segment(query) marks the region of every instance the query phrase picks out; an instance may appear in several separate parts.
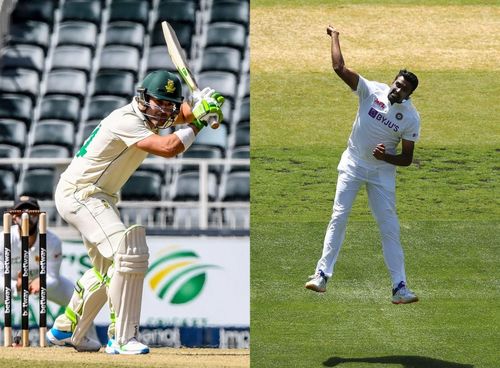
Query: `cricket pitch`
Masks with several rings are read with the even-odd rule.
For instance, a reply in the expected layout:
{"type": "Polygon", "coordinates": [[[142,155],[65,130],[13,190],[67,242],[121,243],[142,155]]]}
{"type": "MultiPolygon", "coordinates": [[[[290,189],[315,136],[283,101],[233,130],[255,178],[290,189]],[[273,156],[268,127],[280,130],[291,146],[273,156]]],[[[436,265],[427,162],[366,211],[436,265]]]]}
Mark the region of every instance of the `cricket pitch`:
{"type": "Polygon", "coordinates": [[[102,348],[99,353],[79,353],[71,348],[50,347],[46,348],[2,348],[0,350],[0,366],[15,368],[22,367],[39,368],[43,367],[60,368],[79,367],[77,368],[127,367],[139,368],[144,367],[191,367],[196,368],[207,367],[250,367],[250,354],[248,349],[204,349],[182,348],[153,348],[149,354],[141,355],[109,355],[104,353],[102,348]]]}

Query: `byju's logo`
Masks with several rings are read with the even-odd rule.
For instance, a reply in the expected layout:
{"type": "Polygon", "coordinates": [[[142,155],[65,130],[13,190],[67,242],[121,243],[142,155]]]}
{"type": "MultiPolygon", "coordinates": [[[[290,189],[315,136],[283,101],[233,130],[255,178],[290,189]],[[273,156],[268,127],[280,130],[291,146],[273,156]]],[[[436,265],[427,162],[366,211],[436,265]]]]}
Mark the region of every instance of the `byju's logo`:
{"type": "Polygon", "coordinates": [[[163,300],[165,299],[173,304],[183,304],[191,301],[199,295],[203,288],[207,277],[206,270],[210,268],[218,268],[218,266],[200,263],[199,255],[192,251],[181,250],[166,254],[155,260],[150,266],[147,273],[148,282],[151,288],[158,297],[163,300]]]}

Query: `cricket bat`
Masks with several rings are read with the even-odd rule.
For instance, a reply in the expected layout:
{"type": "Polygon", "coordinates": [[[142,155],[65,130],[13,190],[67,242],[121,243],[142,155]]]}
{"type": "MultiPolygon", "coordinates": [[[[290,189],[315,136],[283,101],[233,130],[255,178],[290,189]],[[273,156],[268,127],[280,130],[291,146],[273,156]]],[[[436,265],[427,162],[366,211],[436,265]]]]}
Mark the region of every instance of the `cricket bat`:
{"type": "MultiPolygon", "coordinates": [[[[179,73],[188,86],[192,92],[199,91],[199,88],[193,74],[192,73],[189,68],[187,62],[184,57],[182,48],[179,42],[174,30],[168,22],[164,21],[162,23],[162,28],[164,36],[167,46],[168,52],[171,58],[179,73]]],[[[207,124],[213,129],[217,129],[221,123],[215,118],[211,118],[207,124]]]]}

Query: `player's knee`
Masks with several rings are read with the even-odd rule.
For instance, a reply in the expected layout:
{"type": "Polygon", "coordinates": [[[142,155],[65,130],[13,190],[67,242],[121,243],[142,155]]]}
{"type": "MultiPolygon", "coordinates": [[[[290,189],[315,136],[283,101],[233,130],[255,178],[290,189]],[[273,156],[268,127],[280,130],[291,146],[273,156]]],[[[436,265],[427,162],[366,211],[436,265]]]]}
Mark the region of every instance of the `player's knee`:
{"type": "Polygon", "coordinates": [[[400,232],[399,224],[397,220],[383,220],[379,222],[378,221],[380,231],[382,235],[382,236],[393,237],[398,237],[400,232]]]}
{"type": "Polygon", "coordinates": [[[114,272],[133,273],[144,274],[147,272],[149,255],[147,244],[146,242],[145,229],[141,226],[134,225],[126,230],[121,240],[117,251],[114,257],[114,272]]]}
{"type": "Polygon", "coordinates": [[[347,211],[343,211],[338,210],[334,211],[331,217],[330,224],[333,226],[346,225],[348,220],[349,212],[347,211]]]}

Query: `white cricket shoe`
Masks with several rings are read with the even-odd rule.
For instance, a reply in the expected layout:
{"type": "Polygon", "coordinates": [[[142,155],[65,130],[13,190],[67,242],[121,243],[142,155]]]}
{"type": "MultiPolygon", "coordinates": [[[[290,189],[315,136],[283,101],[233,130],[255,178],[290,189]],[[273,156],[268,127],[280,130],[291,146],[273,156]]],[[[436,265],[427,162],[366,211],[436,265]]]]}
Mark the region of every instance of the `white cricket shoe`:
{"type": "Polygon", "coordinates": [[[327,278],[322,270],[319,270],[316,274],[311,277],[310,275],[310,280],[305,284],[305,288],[318,292],[326,292],[326,285],[328,278],[327,278]]]}
{"type": "Polygon", "coordinates": [[[134,337],[125,344],[119,345],[115,339],[109,339],[106,347],[105,352],[109,354],[122,354],[131,355],[146,354],[150,352],[150,350],[148,346],[141,343],[134,337]]]}
{"type": "Polygon", "coordinates": [[[78,345],[74,345],[71,340],[72,334],[71,332],[62,331],[57,329],[53,327],[47,332],[46,336],[50,343],[54,345],[61,346],[73,347],[79,352],[95,352],[99,351],[102,346],[99,342],[93,339],[88,338],[86,335],[78,345]]]}
{"type": "Polygon", "coordinates": [[[416,302],[419,300],[417,296],[412,291],[407,288],[405,282],[401,281],[395,289],[393,289],[392,294],[393,294],[392,299],[392,303],[395,304],[407,304],[411,303],[416,302]]]}

